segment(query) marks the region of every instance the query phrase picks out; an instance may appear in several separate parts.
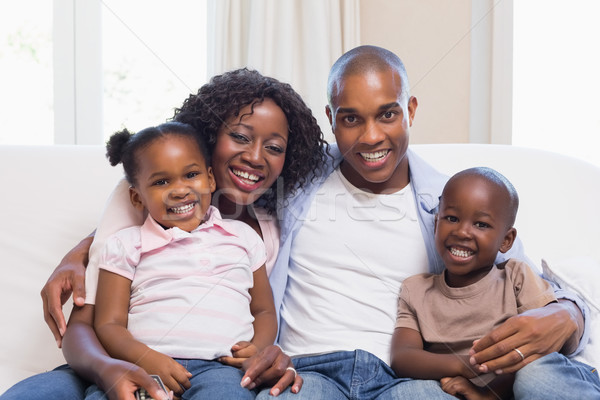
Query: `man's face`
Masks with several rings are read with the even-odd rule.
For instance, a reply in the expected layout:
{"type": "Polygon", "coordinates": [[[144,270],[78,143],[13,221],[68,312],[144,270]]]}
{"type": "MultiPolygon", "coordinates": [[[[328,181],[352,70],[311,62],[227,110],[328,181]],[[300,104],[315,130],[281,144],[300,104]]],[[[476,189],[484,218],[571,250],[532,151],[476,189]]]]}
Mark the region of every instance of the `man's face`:
{"type": "Polygon", "coordinates": [[[334,90],[330,107],[326,109],[338,146],[344,157],[341,170],[345,177],[356,187],[376,193],[386,193],[398,191],[409,183],[408,162],[405,156],[409,140],[409,131],[417,106],[417,100],[413,96],[409,99],[402,95],[402,82],[399,74],[390,69],[385,71],[350,75],[340,80],[334,90]]]}

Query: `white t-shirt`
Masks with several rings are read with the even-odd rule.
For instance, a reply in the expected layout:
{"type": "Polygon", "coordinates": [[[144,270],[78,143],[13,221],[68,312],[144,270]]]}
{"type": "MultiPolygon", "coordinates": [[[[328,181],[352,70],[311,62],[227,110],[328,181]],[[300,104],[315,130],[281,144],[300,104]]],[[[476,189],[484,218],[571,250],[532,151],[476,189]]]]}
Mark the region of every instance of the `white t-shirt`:
{"type": "Polygon", "coordinates": [[[408,276],[428,271],[428,259],[415,207],[414,195],[410,185],[393,194],[377,195],[357,189],[344,178],[338,168],[327,179],[314,197],[305,221],[295,239],[291,252],[288,281],[282,305],[279,343],[284,351],[293,356],[360,349],[368,351],[389,364],[391,340],[396,320],[397,300],[401,283],[408,276]]]}

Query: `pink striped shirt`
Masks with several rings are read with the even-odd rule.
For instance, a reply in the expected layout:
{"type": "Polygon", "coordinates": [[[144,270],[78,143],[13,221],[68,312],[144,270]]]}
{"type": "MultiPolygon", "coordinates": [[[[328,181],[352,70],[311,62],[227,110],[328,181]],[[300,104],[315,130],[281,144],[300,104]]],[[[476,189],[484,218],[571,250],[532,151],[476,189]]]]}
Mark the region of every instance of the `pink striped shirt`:
{"type": "Polygon", "coordinates": [[[253,336],[249,289],[253,286],[253,272],[265,263],[266,256],[264,243],[256,232],[244,223],[232,220],[223,220],[215,207],[211,206],[207,214],[208,220],[189,233],[177,228],[164,229],[149,216],[142,226],[123,229],[107,239],[106,246],[100,261],[100,268],[119,274],[132,281],[128,323],[128,329],[134,337],[155,350],[176,358],[212,359],[225,355],[231,355],[230,346],[241,340],[250,340],[253,336]]]}

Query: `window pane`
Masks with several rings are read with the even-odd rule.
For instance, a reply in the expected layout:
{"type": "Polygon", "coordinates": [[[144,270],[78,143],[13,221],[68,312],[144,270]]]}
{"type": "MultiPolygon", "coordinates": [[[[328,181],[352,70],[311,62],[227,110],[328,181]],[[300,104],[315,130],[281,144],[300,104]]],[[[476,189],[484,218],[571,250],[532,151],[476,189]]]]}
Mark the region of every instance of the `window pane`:
{"type": "Polygon", "coordinates": [[[174,0],[167,2],[163,0],[128,1],[116,0],[105,0],[102,7],[103,11],[104,117],[104,132],[105,138],[124,126],[133,131],[158,124],[173,116],[173,112],[191,92],[195,92],[206,80],[206,0],[174,0]]]}
{"type": "Polygon", "coordinates": [[[44,0],[24,0],[2,4],[0,14],[0,94],[0,144],[51,144],[53,140],[53,78],[52,55],[52,1],[44,0]]]}
{"type": "Polygon", "coordinates": [[[539,148],[562,153],[580,158],[600,166],[598,151],[600,147],[600,78],[600,53],[597,49],[600,35],[600,25],[597,20],[600,13],[600,2],[593,0],[552,1],[544,0],[514,1],[514,59],[513,144],[539,148]]]}

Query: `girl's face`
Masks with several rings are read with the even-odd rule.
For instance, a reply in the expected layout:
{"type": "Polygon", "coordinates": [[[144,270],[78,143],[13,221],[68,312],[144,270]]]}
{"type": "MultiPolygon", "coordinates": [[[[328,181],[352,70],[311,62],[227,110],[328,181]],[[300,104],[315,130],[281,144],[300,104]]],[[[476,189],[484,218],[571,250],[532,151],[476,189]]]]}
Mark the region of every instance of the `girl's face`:
{"type": "Polygon", "coordinates": [[[266,99],[261,103],[255,103],[252,111],[252,104],[248,105],[241,109],[239,115],[230,118],[224,122],[218,133],[212,158],[212,166],[219,191],[214,195],[225,198],[215,198],[218,205],[225,199],[237,205],[248,205],[254,203],[265,191],[269,189],[281,173],[284,165],[288,138],[288,121],[282,110],[270,99],[266,99]]]}
{"type": "Polygon", "coordinates": [[[215,189],[215,182],[211,168],[207,168],[204,158],[196,141],[192,138],[179,135],[169,135],[153,142],[148,146],[137,151],[139,167],[135,187],[130,189],[130,197],[133,205],[139,209],[145,208],[154,219],[165,228],[177,227],[189,233],[201,224],[211,202],[211,194],[215,189]]]}

